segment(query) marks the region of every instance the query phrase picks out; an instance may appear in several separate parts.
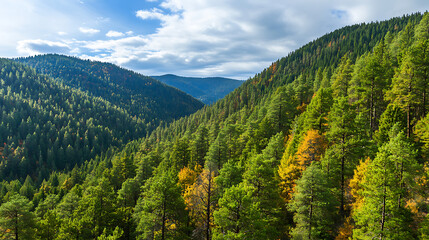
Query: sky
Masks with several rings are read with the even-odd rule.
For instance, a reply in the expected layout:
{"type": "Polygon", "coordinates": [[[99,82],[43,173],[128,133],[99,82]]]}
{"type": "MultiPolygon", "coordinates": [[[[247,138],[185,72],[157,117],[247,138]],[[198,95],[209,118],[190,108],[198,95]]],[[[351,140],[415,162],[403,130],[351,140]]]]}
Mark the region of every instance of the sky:
{"type": "Polygon", "coordinates": [[[416,12],[424,12],[429,9],[429,0],[272,0],[268,1],[256,0],[0,0],[0,57],[15,57],[51,53],[65,54],[83,58],[113,63],[146,75],[160,75],[170,73],[185,76],[201,77],[216,76],[229,77],[245,80],[260,72],[273,62],[309,42],[341,27],[364,22],[379,21],[416,12]]]}

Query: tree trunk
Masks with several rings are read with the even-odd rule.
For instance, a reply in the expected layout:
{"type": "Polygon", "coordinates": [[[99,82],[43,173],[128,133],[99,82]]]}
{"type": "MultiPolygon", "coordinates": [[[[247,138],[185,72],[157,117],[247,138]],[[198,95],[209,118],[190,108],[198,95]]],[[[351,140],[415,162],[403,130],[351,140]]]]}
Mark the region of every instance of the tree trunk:
{"type": "Polygon", "coordinates": [[[166,215],[165,211],[166,213],[166,201],[164,196],[163,205],[162,221],[162,234],[161,239],[164,240],[165,238],[165,227],[166,215]]]}
{"type": "MultiPolygon", "coordinates": [[[[382,240],[384,236],[384,227],[385,223],[386,207],[386,191],[387,193],[386,184],[387,179],[384,179],[383,188],[383,195],[382,210],[381,229],[380,238],[378,239],[382,240]]],[[[385,165],[384,168],[384,177],[386,177],[386,167],[385,165]]],[[[384,164],[386,165],[386,163],[384,164]]]]}
{"type": "MultiPolygon", "coordinates": [[[[408,102],[407,109],[407,137],[410,138],[411,134],[411,102],[408,102]]],[[[410,94],[412,90],[412,84],[411,86],[412,81],[411,80],[413,78],[412,76],[409,83],[408,90],[408,94],[410,94]]]]}
{"type": "Polygon", "coordinates": [[[211,177],[212,172],[210,170],[209,172],[208,181],[207,206],[206,212],[207,216],[206,217],[206,239],[209,240],[210,240],[210,222],[211,204],[211,177]]]}
{"type": "Polygon", "coordinates": [[[310,204],[309,219],[309,228],[308,239],[311,240],[311,236],[312,224],[313,206],[312,204],[313,200],[313,190],[311,187],[311,193],[310,204]]]}
{"type": "Polygon", "coordinates": [[[371,81],[371,88],[370,105],[370,112],[369,110],[370,118],[370,136],[372,139],[372,136],[374,128],[374,120],[373,116],[374,110],[374,77],[371,81]]]}
{"type": "Polygon", "coordinates": [[[399,178],[400,182],[400,189],[401,191],[399,192],[398,203],[398,208],[402,207],[401,206],[402,195],[403,183],[402,178],[403,180],[403,172],[404,170],[403,161],[401,161],[400,168],[400,174],[399,178]]]}
{"type": "Polygon", "coordinates": [[[19,240],[19,236],[18,232],[19,230],[18,225],[19,221],[18,212],[17,210],[15,213],[15,240],[19,240]]]}
{"type": "Polygon", "coordinates": [[[345,161],[344,150],[344,146],[343,148],[343,155],[341,161],[341,194],[340,216],[343,220],[344,218],[345,212],[344,208],[344,204],[345,186],[344,172],[345,166],[345,161]]]}
{"type": "Polygon", "coordinates": [[[411,109],[410,104],[408,104],[407,109],[407,137],[410,138],[411,134],[411,109]]]}

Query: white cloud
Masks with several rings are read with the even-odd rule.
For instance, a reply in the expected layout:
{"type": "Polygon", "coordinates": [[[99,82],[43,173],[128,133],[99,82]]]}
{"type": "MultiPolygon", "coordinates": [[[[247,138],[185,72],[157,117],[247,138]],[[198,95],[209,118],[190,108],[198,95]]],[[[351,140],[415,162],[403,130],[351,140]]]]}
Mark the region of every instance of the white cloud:
{"type": "Polygon", "coordinates": [[[274,61],[314,39],[343,26],[358,23],[385,19],[428,9],[429,1],[425,0],[359,0],[273,0],[269,3],[258,0],[160,0],[153,4],[158,7],[147,9],[141,9],[134,13],[134,21],[140,25],[126,25],[131,31],[117,32],[107,30],[114,29],[124,29],[124,23],[133,22],[128,19],[122,22],[117,17],[101,16],[84,8],[91,3],[80,4],[76,1],[34,0],[28,1],[3,0],[0,10],[0,19],[14,19],[19,25],[12,25],[6,20],[0,22],[0,31],[2,38],[0,49],[6,49],[4,42],[13,43],[13,49],[19,40],[18,48],[20,54],[26,54],[56,50],[77,56],[115,63],[149,75],[155,74],[172,73],[191,76],[227,76],[245,79],[260,71],[274,61]],[[59,7],[53,8],[54,4],[68,4],[75,1],[77,6],[62,7],[63,11],[58,11],[59,7]],[[159,20],[158,28],[152,29],[155,23],[148,20],[159,20]],[[24,39],[45,39],[50,41],[38,40],[19,41],[24,39]],[[63,36],[58,32],[68,32],[63,36]],[[95,34],[101,31],[108,34],[95,34]]]}
{"type": "Polygon", "coordinates": [[[91,34],[89,35],[95,34],[99,32],[100,32],[100,30],[92,28],[81,27],[80,26],[79,31],[85,34],[91,34]]]}
{"type": "Polygon", "coordinates": [[[429,7],[429,3],[423,0],[410,0],[405,3],[401,0],[378,1],[368,0],[357,1],[353,0],[273,0],[269,3],[258,0],[219,0],[215,1],[207,0],[165,0],[160,3],[161,8],[155,8],[137,11],[136,16],[144,20],[151,19],[161,20],[160,26],[155,33],[147,36],[147,42],[143,48],[142,55],[137,57],[139,61],[130,60],[128,66],[141,69],[149,66],[152,60],[161,66],[148,70],[157,71],[163,70],[192,75],[207,75],[220,74],[226,76],[238,76],[242,78],[246,78],[268,66],[272,62],[314,39],[343,26],[364,22],[387,19],[407,13],[411,13],[429,7]],[[386,8],[386,4],[392,7],[386,8]]]}
{"type": "Polygon", "coordinates": [[[67,32],[60,31],[56,33],[59,34],[57,35],[63,36],[67,35],[67,32]]]}
{"type": "Polygon", "coordinates": [[[124,33],[116,31],[114,31],[110,30],[107,34],[106,32],[106,36],[109,37],[120,37],[124,36],[124,33]]]}
{"type": "Polygon", "coordinates": [[[49,40],[34,39],[36,40],[27,40],[19,41],[17,46],[17,50],[20,54],[25,55],[33,55],[47,53],[59,53],[68,54],[70,51],[70,46],[65,43],[61,42],[47,41],[49,40]]]}
{"type": "Polygon", "coordinates": [[[160,9],[156,8],[152,8],[150,11],[144,10],[140,10],[136,12],[136,16],[142,19],[154,19],[165,20],[167,15],[164,15],[163,11],[160,9]]]}
{"type": "Polygon", "coordinates": [[[23,0],[19,1],[13,0],[1,0],[0,15],[0,33],[1,37],[0,46],[0,56],[15,57],[19,56],[17,50],[18,42],[27,39],[44,39],[58,42],[59,38],[58,32],[67,32],[70,37],[78,31],[78,26],[83,23],[92,21],[93,16],[98,16],[95,13],[89,14],[87,9],[83,7],[76,1],[35,0],[23,0]]]}

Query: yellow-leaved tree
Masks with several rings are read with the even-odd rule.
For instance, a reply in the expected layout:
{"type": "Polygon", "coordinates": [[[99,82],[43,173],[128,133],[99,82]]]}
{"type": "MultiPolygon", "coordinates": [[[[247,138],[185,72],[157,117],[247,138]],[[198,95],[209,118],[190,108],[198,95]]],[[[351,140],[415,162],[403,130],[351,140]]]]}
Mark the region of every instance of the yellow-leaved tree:
{"type": "Polygon", "coordinates": [[[187,188],[184,194],[185,203],[189,212],[191,218],[192,224],[196,225],[193,234],[193,236],[198,239],[207,239],[207,240],[211,238],[211,229],[213,225],[213,213],[215,209],[216,203],[216,185],[214,180],[215,178],[215,171],[204,169],[193,184],[187,188]]]}
{"type": "Polygon", "coordinates": [[[320,161],[322,155],[327,147],[327,143],[326,139],[323,135],[319,134],[318,130],[310,129],[305,135],[298,148],[296,154],[288,154],[285,152],[281,161],[278,172],[279,173],[281,193],[283,198],[287,201],[291,199],[297,180],[301,177],[302,173],[312,162],[316,161],[320,161]]]}

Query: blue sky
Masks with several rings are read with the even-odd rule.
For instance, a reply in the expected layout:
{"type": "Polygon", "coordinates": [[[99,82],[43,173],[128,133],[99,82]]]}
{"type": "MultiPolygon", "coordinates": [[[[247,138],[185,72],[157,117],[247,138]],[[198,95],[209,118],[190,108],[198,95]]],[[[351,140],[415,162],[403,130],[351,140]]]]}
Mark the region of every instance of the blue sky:
{"type": "Polygon", "coordinates": [[[401,15],[429,9],[429,1],[425,0],[287,0],[273,0],[269,1],[253,0],[0,0],[0,56],[5,57],[26,56],[47,53],[58,53],[96,60],[111,62],[147,75],[157,75],[171,73],[186,76],[220,76],[246,79],[261,71],[274,61],[314,39],[343,26],[363,22],[378,21],[401,15]]]}

